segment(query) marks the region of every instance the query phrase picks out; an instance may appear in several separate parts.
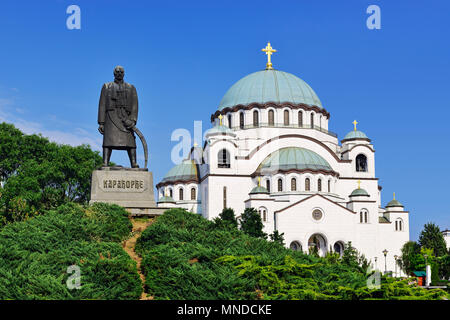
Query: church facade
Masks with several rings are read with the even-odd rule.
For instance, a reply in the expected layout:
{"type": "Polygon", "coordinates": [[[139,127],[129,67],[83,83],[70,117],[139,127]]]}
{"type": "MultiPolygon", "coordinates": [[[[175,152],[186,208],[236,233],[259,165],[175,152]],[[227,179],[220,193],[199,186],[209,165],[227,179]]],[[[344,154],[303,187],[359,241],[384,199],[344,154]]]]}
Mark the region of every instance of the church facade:
{"type": "Polygon", "coordinates": [[[381,189],[375,171],[375,149],[370,138],[363,132],[357,129],[357,121],[353,122],[354,128],[341,141],[329,128],[329,114],[312,88],[304,81],[292,74],[273,69],[270,56],[274,51],[269,44],[264,50],[269,58],[266,69],[246,76],[238,81],[227,91],[218,108],[211,116],[213,127],[204,134],[205,144],[192,147],[189,157],[169,171],[157,185],[158,195],[158,207],[181,207],[210,219],[217,217],[224,208],[233,208],[238,217],[248,207],[254,207],[260,213],[267,235],[277,230],[284,235],[286,245],[292,249],[307,252],[314,247],[322,256],[331,251],[342,254],[345,243],[349,242],[370,260],[374,268],[400,273],[400,268],[396,266],[396,260],[401,254],[401,248],[409,239],[409,213],[396,198],[383,206],[381,202],[381,189]]]}

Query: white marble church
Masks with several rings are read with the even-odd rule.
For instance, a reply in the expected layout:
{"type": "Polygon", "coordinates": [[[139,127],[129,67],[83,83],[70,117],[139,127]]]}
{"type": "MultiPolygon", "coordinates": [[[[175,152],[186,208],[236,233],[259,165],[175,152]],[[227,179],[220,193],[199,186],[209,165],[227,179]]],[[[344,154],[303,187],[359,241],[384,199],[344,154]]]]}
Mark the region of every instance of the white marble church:
{"type": "Polygon", "coordinates": [[[202,147],[195,145],[191,150],[189,158],[172,168],[157,185],[159,198],[158,207],[182,207],[212,220],[226,207],[233,208],[238,217],[248,206],[256,209],[260,212],[267,234],[277,230],[284,235],[286,245],[293,249],[308,252],[308,248],[315,246],[321,256],[330,250],[342,253],[344,243],[349,241],[370,260],[376,269],[400,272],[400,268],[394,266],[403,244],[409,240],[409,213],[395,197],[383,208],[381,201],[381,187],[375,174],[375,149],[368,136],[357,128],[357,122],[353,121],[354,127],[339,143],[337,135],[328,130],[330,114],[322,105],[317,95],[307,83],[292,74],[273,69],[270,57],[275,50],[269,44],[263,50],[268,58],[266,69],[248,75],[238,81],[227,91],[218,108],[211,116],[213,127],[204,134],[205,142],[202,147]]]}

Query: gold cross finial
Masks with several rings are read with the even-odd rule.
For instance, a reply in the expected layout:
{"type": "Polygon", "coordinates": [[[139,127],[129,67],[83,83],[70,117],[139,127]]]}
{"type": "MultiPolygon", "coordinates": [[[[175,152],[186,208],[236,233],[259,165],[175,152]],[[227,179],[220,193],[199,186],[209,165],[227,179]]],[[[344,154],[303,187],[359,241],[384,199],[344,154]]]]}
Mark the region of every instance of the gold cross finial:
{"type": "Polygon", "coordinates": [[[259,177],[257,178],[258,184],[259,187],[261,184],[261,177],[259,177]]]}
{"type": "Polygon", "coordinates": [[[195,141],[193,146],[195,147],[199,146],[198,145],[195,141]]]}
{"type": "Polygon", "coordinates": [[[357,180],[358,185],[358,189],[360,189],[360,185],[361,181],[359,180],[357,180]]]}
{"type": "Polygon", "coordinates": [[[393,200],[395,200],[395,192],[393,192],[393,200]]]}
{"type": "Polygon", "coordinates": [[[273,69],[271,61],[271,56],[274,52],[278,51],[271,47],[270,42],[268,42],[266,47],[261,50],[266,53],[268,60],[267,64],[266,65],[266,70],[270,70],[273,69]]]}
{"type": "Polygon", "coordinates": [[[357,131],[356,125],[359,123],[355,120],[353,122],[354,127],[354,131],[357,131]]]}
{"type": "Polygon", "coordinates": [[[220,114],[218,118],[219,118],[219,124],[222,125],[222,122],[223,116],[220,114]]]}

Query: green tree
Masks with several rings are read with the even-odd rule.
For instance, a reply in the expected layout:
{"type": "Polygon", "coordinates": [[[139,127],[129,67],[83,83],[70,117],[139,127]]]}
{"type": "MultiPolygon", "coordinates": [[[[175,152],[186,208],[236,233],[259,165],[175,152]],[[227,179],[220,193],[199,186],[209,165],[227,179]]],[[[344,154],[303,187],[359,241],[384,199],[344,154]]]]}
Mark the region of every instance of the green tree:
{"type": "Polygon", "coordinates": [[[424,225],[424,228],[421,233],[419,237],[419,245],[426,248],[433,249],[434,253],[436,257],[444,256],[447,252],[446,243],[440,230],[438,226],[431,222],[424,225]]]}
{"type": "Polygon", "coordinates": [[[92,151],[89,146],[85,145],[74,147],[67,145],[60,145],[49,141],[41,136],[33,135],[25,135],[11,125],[1,123],[0,128],[0,136],[2,140],[0,147],[0,177],[3,185],[1,190],[0,205],[0,221],[4,222],[24,220],[43,210],[48,210],[68,202],[88,203],[90,195],[90,181],[92,171],[100,165],[102,160],[98,152],[92,151]]]}
{"type": "Polygon", "coordinates": [[[366,273],[370,265],[369,261],[366,259],[364,255],[359,253],[357,249],[353,247],[350,241],[344,245],[344,249],[341,260],[343,264],[353,268],[357,268],[359,270],[364,273],[366,273]]]}
{"type": "Polygon", "coordinates": [[[237,222],[234,211],[232,208],[224,208],[220,214],[219,213],[219,218],[230,223],[233,227],[237,228],[237,222]]]}
{"type": "Polygon", "coordinates": [[[267,234],[263,232],[263,224],[260,215],[255,208],[246,208],[241,216],[241,230],[245,233],[251,236],[259,238],[266,238],[267,234]]]}
{"type": "Polygon", "coordinates": [[[278,230],[276,230],[271,234],[269,236],[271,241],[277,243],[278,243],[284,246],[284,233],[279,234],[278,230]]]}
{"type": "Polygon", "coordinates": [[[401,249],[401,255],[398,263],[400,267],[406,274],[410,275],[414,271],[419,270],[418,265],[424,260],[420,258],[420,246],[414,241],[407,241],[401,249]]]}

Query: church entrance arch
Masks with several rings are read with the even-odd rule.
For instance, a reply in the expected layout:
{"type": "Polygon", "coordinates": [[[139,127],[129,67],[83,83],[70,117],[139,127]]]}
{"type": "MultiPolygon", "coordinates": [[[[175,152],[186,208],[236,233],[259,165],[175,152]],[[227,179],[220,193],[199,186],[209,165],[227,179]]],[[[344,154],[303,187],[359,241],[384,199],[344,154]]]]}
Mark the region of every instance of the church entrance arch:
{"type": "Polygon", "coordinates": [[[326,239],[322,234],[316,233],[312,235],[311,236],[308,241],[308,248],[310,252],[317,252],[318,255],[322,257],[327,253],[327,243],[326,239]]]}

